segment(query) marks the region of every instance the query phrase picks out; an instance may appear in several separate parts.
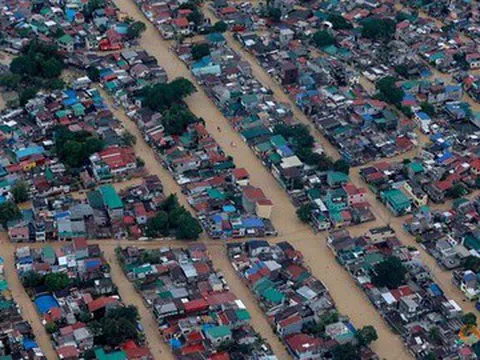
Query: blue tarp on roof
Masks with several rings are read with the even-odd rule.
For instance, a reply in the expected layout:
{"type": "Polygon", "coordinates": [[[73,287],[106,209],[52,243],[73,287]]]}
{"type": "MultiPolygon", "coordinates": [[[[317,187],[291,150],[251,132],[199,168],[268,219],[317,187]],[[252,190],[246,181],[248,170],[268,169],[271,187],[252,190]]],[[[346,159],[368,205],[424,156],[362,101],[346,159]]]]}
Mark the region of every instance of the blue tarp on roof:
{"type": "Polygon", "coordinates": [[[231,213],[236,211],[236,207],[232,205],[226,205],[222,207],[222,209],[224,212],[231,213]]]}
{"type": "Polygon", "coordinates": [[[54,217],[58,220],[59,219],[66,218],[70,217],[71,214],[70,211],[64,211],[62,212],[57,212],[54,217]]]}
{"type": "Polygon", "coordinates": [[[263,219],[257,218],[247,218],[242,220],[243,223],[246,228],[262,228],[264,227],[264,223],[263,219]]]}
{"type": "Polygon", "coordinates": [[[41,154],[44,152],[44,148],[41,146],[32,146],[27,148],[19,150],[15,152],[16,157],[19,161],[27,157],[34,155],[41,154]]]}
{"type": "Polygon", "coordinates": [[[104,68],[106,69],[101,69],[99,72],[99,77],[102,78],[110,75],[113,74],[113,70],[109,68],[104,68]]]}
{"type": "Polygon", "coordinates": [[[38,345],[34,340],[26,338],[26,339],[23,340],[23,345],[26,350],[30,350],[38,347],[38,345]]]}
{"type": "Polygon", "coordinates": [[[170,340],[170,346],[174,349],[178,349],[182,347],[182,344],[180,340],[175,338],[174,338],[170,340]]]}
{"type": "Polygon", "coordinates": [[[101,263],[100,259],[88,259],[90,260],[85,260],[85,265],[87,269],[90,269],[98,267],[101,263]]]}
{"type": "Polygon", "coordinates": [[[66,16],[70,22],[73,22],[74,19],[77,13],[78,12],[73,9],[69,8],[67,8],[65,13],[66,15],[66,16]]]}
{"type": "Polygon", "coordinates": [[[35,303],[37,307],[41,314],[44,314],[49,312],[52,308],[57,307],[59,305],[55,298],[51,295],[42,295],[44,296],[40,296],[35,299],[35,303]]]}
{"type": "Polygon", "coordinates": [[[22,264],[29,264],[33,263],[33,257],[31,256],[27,256],[25,257],[19,258],[17,259],[17,263],[22,264]]]}
{"type": "Polygon", "coordinates": [[[441,164],[445,162],[453,156],[454,155],[450,152],[445,152],[442,156],[437,159],[437,162],[441,164]]]}
{"type": "Polygon", "coordinates": [[[420,119],[421,120],[426,121],[431,120],[430,116],[424,112],[418,112],[417,115],[420,119]]]}
{"type": "Polygon", "coordinates": [[[436,283],[430,285],[430,291],[436,296],[441,296],[443,295],[443,291],[442,290],[436,283]]]}

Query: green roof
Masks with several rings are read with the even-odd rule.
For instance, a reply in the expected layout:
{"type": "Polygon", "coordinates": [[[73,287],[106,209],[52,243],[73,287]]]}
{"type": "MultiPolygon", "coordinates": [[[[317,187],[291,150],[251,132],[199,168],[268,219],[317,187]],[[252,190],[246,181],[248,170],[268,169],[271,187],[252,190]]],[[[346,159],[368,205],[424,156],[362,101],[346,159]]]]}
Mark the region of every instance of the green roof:
{"type": "Polygon", "coordinates": [[[238,319],[242,321],[247,321],[251,319],[251,317],[249,313],[246,309],[237,309],[235,312],[238,319]]]}
{"type": "Polygon", "coordinates": [[[412,162],[407,166],[415,173],[419,173],[424,172],[424,168],[422,164],[419,162],[412,162]]]}
{"type": "Polygon", "coordinates": [[[89,203],[92,208],[97,209],[102,209],[104,208],[104,204],[102,195],[99,191],[95,190],[93,191],[89,191],[87,194],[87,198],[89,203]]]}
{"type": "Polygon", "coordinates": [[[264,298],[268,301],[272,303],[278,304],[282,302],[284,298],[284,294],[281,292],[273,288],[268,288],[261,293],[262,297],[264,298]]]}
{"type": "Polygon", "coordinates": [[[219,325],[221,326],[210,327],[212,328],[207,328],[205,331],[210,337],[215,338],[219,338],[229,336],[231,336],[231,331],[228,327],[224,325],[219,325]]]}
{"type": "Polygon", "coordinates": [[[270,138],[270,142],[276,147],[284,146],[287,145],[287,141],[285,139],[282,135],[275,135],[270,138]]]}
{"type": "Polygon", "coordinates": [[[341,172],[335,171],[329,171],[327,174],[327,180],[329,183],[333,183],[335,184],[339,183],[348,182],[349,180],[349,178],[347,174],[341,172]]]}
{"type": "Polygon", "coordinates": [[[43,246],[42,252],[43,256],[47,258],[55,259],[55,252],[53,247],[49,245],[44,247],[43,246]]]}
{"type": "Polygon", "coordinates": [[[226,197],[225,194],[217,189],[207,189],[207,193],[210,198],[217,200],[225,200],[226,197]]]}
{"type": "Polygon", "coordinates": [[[70,35],[66,34],[62,36],[58,39],[58,42],[66,44],[73,44],[74,40],[70,35]]]}
{"type": "Polygon", "coordinates": [[[112,209],[116,209],[123,208],[123,203],[121,199],[118,195],[115,189],[112,185],[102,185],[99,189],[107,208],[112,209]]]}
{"type": "Polygon", "coordinates": [[[102,348],[98,348],[94,350],[95,354],[95,355],[98,360],[126,360],[127,358],[126,353],[123,351],[116,351],[108,353],[105,353],[104,349],[102,348]]]}

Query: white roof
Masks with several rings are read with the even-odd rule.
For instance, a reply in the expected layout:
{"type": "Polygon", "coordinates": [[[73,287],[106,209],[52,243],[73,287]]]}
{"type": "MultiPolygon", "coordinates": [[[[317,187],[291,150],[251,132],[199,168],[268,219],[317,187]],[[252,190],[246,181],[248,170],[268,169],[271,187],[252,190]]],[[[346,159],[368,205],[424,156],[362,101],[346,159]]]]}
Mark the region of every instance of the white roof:
{"type": "Polygon", "coordinates": [[[303,164],[300,159],[297,156],[293,155],[295,156],[285,157],[287,158],[282,158],[282,162],[281,164],[282,168],[289,168],[298,166],[302,166],[303,164]]]}
{"type": "Polygon", "coordinates": [[[389,305],[393,304],[397,302],[395,298],[391,293],[392,292],[388,292],[386,293],[382,293],[382,296],[386,303],[389,305]]]}

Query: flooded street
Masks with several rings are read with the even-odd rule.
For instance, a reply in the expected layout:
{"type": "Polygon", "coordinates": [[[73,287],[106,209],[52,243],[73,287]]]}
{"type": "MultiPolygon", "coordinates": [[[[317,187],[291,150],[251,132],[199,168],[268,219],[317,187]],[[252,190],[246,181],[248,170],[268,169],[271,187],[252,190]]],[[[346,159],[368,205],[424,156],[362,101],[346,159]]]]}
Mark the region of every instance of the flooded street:
{"type": "Polygon", "coordinates": [[[40,318],[32,301],[25,291],[16,272],[15,266],[14,253],[15,247],[9,240],[6,232],[0,232],[1,254],[0,254],[4,260],[5,274],[8,285],[14,299],[19,306],[24,320],[28,321],[32,328],[36,338],[36,341],[46,357],[50,360],[57,359],[57,355],[51,343],[50,338],[41,322],[40,318]]]}
{"type": "Polygon", "coordinates": [[[115,247],[111,246],[101,246],[103,253],[111,268],[111,272],[110,273],[113,281],[116,285],[120,296],[126,305],[133,305],[137,307],[141,320],[140,320],[146,336],[147,343],[154,358],[158,360],[174,360],[175,358],[171,352],[168,345],[164,342],[159,333],[157,323],[153,315],[147,307],[140,296],[136,291],[132,284],[126,277],[117,261],[115,251],[115,247]]]}

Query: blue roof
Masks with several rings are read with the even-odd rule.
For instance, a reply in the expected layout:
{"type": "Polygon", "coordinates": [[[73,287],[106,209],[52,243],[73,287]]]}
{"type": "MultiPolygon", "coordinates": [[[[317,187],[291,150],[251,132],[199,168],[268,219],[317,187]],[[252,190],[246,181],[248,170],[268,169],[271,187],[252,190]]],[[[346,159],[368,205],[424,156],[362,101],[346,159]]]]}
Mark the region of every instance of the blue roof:
{"type": "Polygon", "coordinates": [[[57,212],[54,217],[55,217],[55,219],[67,218],[70,217],[71,214],[70,211],[64,211],[62,212],[57,212]]]}
{"type": "Polygon", "coordinates": [[[278,147],[281,152],[282,152],[283,157],[289,157],[294,155],[294,152],[290,149],[288,145],[281,145],[278,147]]]}
{"type": "Polygon", "coordinates": [[[232,205],[226,205],[222,207],[222,210],[225,212],[229,213],[234,212],[236,211],[236,207],[232,205]]]}
{"type": "Polygon", "coordinates": [[[35,341],[31,339],[25,338],[23,341],[23,345],[26,350],[30,350],[38,347],[38,345],[35,341]]]}
{"type": "Polygon", "coordinates": [[[430,116],[424,112],[418,112],[417,115],[421,120],[431,120],[430,116]]]}
{"type": "Polygon", "coordinates": [[[41,146],[32,146],[27,148],[16,151],[15,153],[17,160],[21,160],[27,157],[38,154],[42,154],[44,152],[44,148],[41,146]]]}
{"type": "Polygon", "coordinates": [[[443,163],[452,157],[454,155],[450,152],[445,152],[442,156],[437,159],[437,162],[441,164],[443,163]]]}
{"type": "Polygon", "coordinates": [[[260,228],[264,227],[264,223],[263,219],[259,218],[244,218],[243,221],[244,226],[248,228],[260,228]]]}
{"type": "Polygon", "coordinates": [[[102,78],[110,75],[113,74],[113,70],[109,68],[104,68],[106,69],[101,69],[99,72],[99,77],[102,78]]]}
{"type": "Polygon", "coordinates": [[[192,69],[201,68],[209,65],[211,62],[212,61],[210,56],[206,56],[204,57],[196,62],[195,62],[191,65],[192,69]]]}
{"type": "Polygon", "coordinates": [[[69,8],[67,8],[65,14],[66,12],[66,16],[71,23],[74,19],[77,12],[73,9],[69,8]]]}
{"type": "Polygon", "coordinates": [[[87,269],[90,269],[98,267],[101,263],[100,259],[87,259],[89,260],[85,260],[85,265],[87,269]]]}
{"type": "Polygon", "coordinates": [[[443,291],[442,290],[436,283],[430,285],[430,290],[435,296],[439,296],[443,295],[443,291]]]}
{"type": "Polygon", "coordinates": [[[44,295],[40,296],[35,299],[35,303],[37,307],[41,314],[44,314],[49,312],[52,308],[56,307],[60,306],[59,305],[55,298],[51,295],[44,295]]]}
{"type": "Polygon", "coordinates": [[[170,341],[170,346],[174,349],[178,349],[182,347],[182,344],[180,340],[176,338],[172,338],[170,341]]]}

